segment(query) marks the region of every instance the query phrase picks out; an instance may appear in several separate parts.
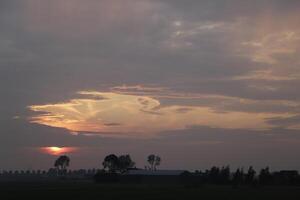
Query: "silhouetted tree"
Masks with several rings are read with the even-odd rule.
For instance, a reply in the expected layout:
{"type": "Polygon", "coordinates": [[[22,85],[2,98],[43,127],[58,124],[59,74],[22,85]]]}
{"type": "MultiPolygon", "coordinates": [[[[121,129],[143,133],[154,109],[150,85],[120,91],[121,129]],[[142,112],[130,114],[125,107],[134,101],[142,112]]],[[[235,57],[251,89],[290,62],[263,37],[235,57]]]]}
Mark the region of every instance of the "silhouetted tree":
{"type": "Polygon", "coordinates": [[[246,179],[245,180],[246,184],[253,184],[254,182],[254,180],[256,172],[253,168],[254,167],[250,166],[246,175],[246,179]]]}
{"type": "Polygon", "coordinates": [[[233,179],[232,182],[233,180],[233,185],[236,186],[241,185],[243,183],[244,179],[244,173],[243,168],[240,169],[239,167],[233,175],[233,179]]]}
{"type": "Polygon", "coordinates": [[[209,170],[209,172],[208,177],[210,182],[213,183],[218,183],[219,181],[219,177],[220,169],[218,167],[214,166],[209,170]]]}
{"type": "Polygon", "coordinates": [[[155,156],[156,155],[152,154],[148,156],[147,160],[150,165],[150,169],[153,170],[154,166],[155,158],[155,156]]]}
{"type": "Polygon", "coordinates": [[[65,169],[69,166],[70,162],[70,158],[68,156],[64,155],[62,156],[61,156],[55,161],[54,166],[59,170],[63,170],[61,171],[67,170],[65,169]]]}
{"type": "Polygon", "coordinates": [[[103,162],[102,164],[104,168],[104,169],[108,169],[110,173],[111,172],[116,172],[118,169],[119,165],[119,161],[118,157],[114,154],[111,154],[105,157],[103,162]]]}
{"type": "Polygon", "coordinates": [[[260,171],[259,178],[259,182],[262,184],[270,184],[272,180],[271,181],[272,177],[272,176],[269,170],[269,167],[267,167],[265,168],[260,171]]]}
{"type": "Polygon", "coordinates": [[[135,164],[132,160],[130,156],[131,155],[122,155],[118,157],[118,170],[123,173],[127,171],[129,167],[130,168],[131,168],[135,166],[135,164]]]}
{"type": "Polygon", "coordinates": [[[147,160],[150,165],[150,169],[152,170],[156,170],[156,167],[160,165],[161,161],[161,158],[157,155],[152,154],[148,156],[147,160]]]}
{"type": "Polygon", "coordinates": [[[224,167],[224,165],[220,171],[220,183],[225,184],[229,183],[230,179],[230,167],[228,166],[224,167]]]}
{"type": "Polygon", "coordinates": [[[55,168],[51,168],[47,171],[47,175],[50,176],[56,176],[58,174],[58,170],[55,168]]]}
{"type": "Polygon", "coordinates": [[[119,157],[113,154],[109,154],[111,155],[106,156],[102,164],[103,164],[104,169],[108,169],[109,172],[119,172],[123,173],[127,171],[129,167],[130,168],[131,168],[135,166],[135,164],[132,160],[130,156],[131,155],[120,155],[119,157]]]}
{"type": "Polygon", "coordinates": [[[161,158],[158,156],[156,156],[155,163],[154,168],[155,166],[155,171],[156,169],[156,167],[160,165],[161,161],[161,158]]]}

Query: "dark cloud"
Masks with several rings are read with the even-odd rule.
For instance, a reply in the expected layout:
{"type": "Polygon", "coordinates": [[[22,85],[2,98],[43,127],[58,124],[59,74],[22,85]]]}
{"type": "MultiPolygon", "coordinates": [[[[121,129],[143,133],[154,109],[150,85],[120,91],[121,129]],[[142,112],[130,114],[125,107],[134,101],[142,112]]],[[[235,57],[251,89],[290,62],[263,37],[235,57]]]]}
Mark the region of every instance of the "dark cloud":
{"type": "Polygon", "coordinates": [[[300,115],[294,115],[296,116],[288,117],[276,117],[268,119],[268,123],[273,124],[271,125],[275,125],[279,127],[297,126],[299,126],[300,124],[300,115]]]}
{"type": "Polygon", "coordinates": [[[118,123],[106,123],[103,125],[108,126],[120,126],[122,124],[118,123]]]}
{"type": "Polygon", "coordinates": [[[176,9],[176,11],[182,13],[182,18],[188,17],[191,21],[192,19],[196,20],[200,19],[209,20],[233,20],[237,17],[251,16],[251,17],[259,15],[264,13],[268,11],[274,11],[280,14],[284,13],[288,13],[292,11],[297,11],[297,6],[300,6],[299,1],[295,0],[290,0],[284,2],[280,0],[260,0],[246,1],[232,0],[216,1],[202,0],[198,1],[190,0],[185,1],[175,0],[162,0],[162,2],[168,3],[171,7],[176,9]]]}

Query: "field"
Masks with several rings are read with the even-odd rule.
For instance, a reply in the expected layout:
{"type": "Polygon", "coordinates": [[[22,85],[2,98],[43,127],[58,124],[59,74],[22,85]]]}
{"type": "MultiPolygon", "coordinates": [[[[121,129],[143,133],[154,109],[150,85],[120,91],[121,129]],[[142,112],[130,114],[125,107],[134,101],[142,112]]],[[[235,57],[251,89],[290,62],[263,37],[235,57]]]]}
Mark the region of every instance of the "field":
{"type": "Polygon", "coordinates": [[[234,188],[230,186],[215,186],[209,185],[192,188],[191,187],[164,185],[124,185],[97,184],[90,182],[80,182],[52,182],[18,183],[14,182],[6,183],[0,183],[0,195],[2,200],[17,199],[73,199],[71,200],[82,199],[86,200],[93,199],[121,199],[125,200],[128,199],[133,200],[137,199],[142,200],[147,199],[151,200],[162,199],[199,199],[212,200],[216,199],[229,200],[240,199],[238,200],[281,199],[287,200],[294,199],[300,199],[300,187],[261,187],[257,188],[243,187],[234,188]]]}

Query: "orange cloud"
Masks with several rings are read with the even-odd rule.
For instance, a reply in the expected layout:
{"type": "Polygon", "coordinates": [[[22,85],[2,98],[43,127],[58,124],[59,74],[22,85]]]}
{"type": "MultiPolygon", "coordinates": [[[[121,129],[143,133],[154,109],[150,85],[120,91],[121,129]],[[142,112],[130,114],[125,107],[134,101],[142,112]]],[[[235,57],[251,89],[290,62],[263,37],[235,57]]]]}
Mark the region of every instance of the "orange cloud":
{"type": "MultiPolygon", "coordinates": [[[[134,135],[141,136],[150,136],[163,131],[179,129],[184,129],[190,126],[198,125],[222,128],[243,129],[267,129],[273,127],[264,120],[278,115],[271,113],[252,113],[232,111],[224,112],[217,112],[209,106],[167,105],[163,106],[157,98],[133,94],[122,94],[110,92],[79,92],[86,98],[78,99],[73,99],[68,102],[44,105],[34,105],[29,107],[32,111],[43,112],[30,118],[30,122],[55,127],[65,128],[71,132],[85,132],[89,133],[93,132],[103,134],[113,135],[118,134],[124,136],[134,135]]],[[[280,116],[290,116],[287,114],[280,114],[280,116]]]]}

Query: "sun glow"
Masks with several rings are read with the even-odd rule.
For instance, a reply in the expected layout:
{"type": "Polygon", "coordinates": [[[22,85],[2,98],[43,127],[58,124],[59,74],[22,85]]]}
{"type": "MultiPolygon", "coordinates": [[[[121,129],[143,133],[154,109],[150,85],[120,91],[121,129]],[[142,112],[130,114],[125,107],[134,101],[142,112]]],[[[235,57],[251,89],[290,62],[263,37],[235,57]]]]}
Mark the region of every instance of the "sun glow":
{"type": "Polygon", "coordinates": [[[59,147],[53,146],[51,147],[42,147],[41,146],[40,151],[43,153],[57,156],[58,155],[66,154],[67,153],[71,153],[77,150],[77,148],[73,147],[59,147]]]}

